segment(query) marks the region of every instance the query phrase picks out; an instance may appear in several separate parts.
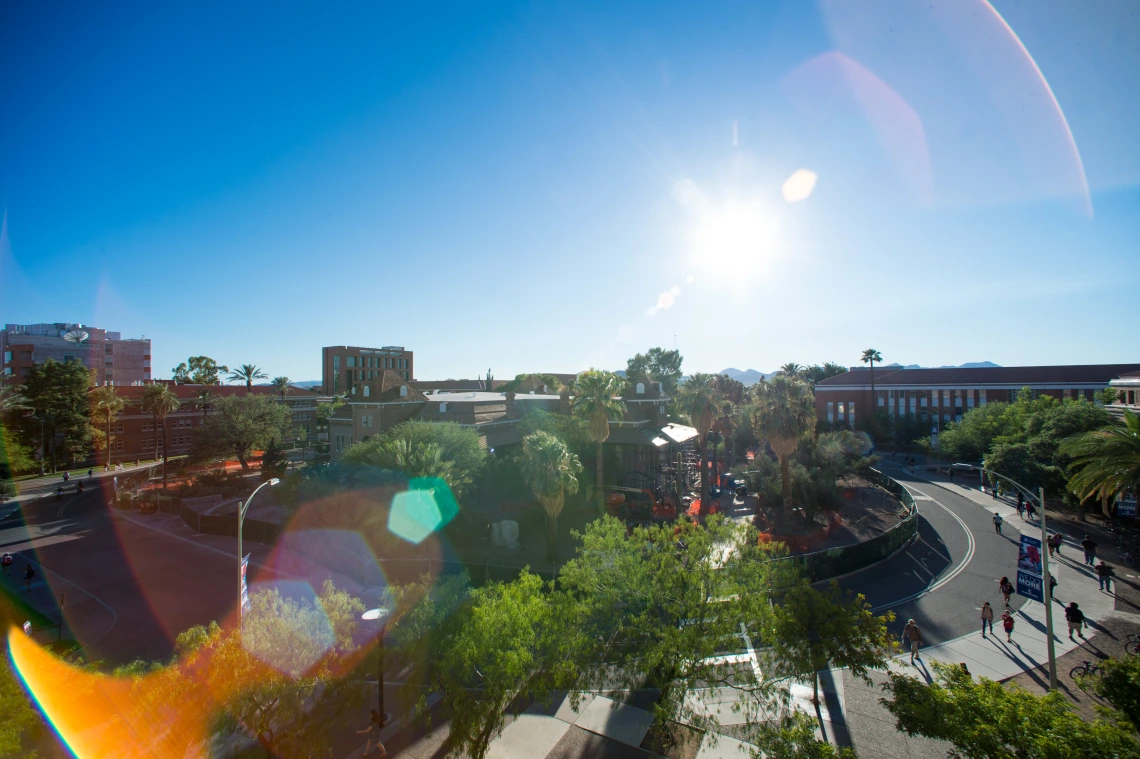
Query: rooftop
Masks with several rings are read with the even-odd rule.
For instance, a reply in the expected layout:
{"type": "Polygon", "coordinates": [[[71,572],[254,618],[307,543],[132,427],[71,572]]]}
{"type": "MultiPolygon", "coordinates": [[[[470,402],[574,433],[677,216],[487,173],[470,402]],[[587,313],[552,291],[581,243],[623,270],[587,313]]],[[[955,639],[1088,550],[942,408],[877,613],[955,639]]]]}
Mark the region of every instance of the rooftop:
{"type": "MultiPolygon", "coordinates": [[[[921,385],[970,385],[975,386],[1065,384],[1107,385],[1110,381],[1124,374],[1140,371],[1140,364],[1107,364],[1103,365],[1083,365],[907,369],[875,369],[874,384],[878,387],[921,385]]],[[[860,367],[839,375],[825,379],[817,384],[817,389],[826,389],[869,386],[871,382],[871,369],[860,367]]]]}

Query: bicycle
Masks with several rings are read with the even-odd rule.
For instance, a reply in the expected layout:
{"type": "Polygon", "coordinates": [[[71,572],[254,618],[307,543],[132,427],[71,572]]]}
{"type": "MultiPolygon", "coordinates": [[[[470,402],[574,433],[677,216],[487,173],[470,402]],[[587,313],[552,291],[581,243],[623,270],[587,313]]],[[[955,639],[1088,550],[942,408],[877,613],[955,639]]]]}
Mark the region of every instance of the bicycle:
{"type": "Polygon", "coordinates": [[[1078,685],[1083,688],[1080,684],[1079,677],[1092,677],[1100,674],[1100,668],[1095,664],[1086,660],[1081,665],[1074,667],[1070,670],[1070,677],[1077,681],[1078,685]]]}
{"type": "Polygon", "coordinates": [[[1134,633],[1127,635],[1128,639],[1124,645],[1125,650],[1128,654],[1133,656],[1140,655],[1140,634],[1134,633]]]}

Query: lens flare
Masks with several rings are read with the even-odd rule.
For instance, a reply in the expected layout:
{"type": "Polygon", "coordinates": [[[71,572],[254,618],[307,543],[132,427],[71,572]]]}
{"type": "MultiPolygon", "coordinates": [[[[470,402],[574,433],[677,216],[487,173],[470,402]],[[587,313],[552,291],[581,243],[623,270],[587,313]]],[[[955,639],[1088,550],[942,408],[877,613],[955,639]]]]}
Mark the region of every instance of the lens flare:
{"type": "Polygon", "coordinates": [[[458,505],[445,481],[438,478],[417,478],[409,481],[408,490],[396,493],[393,500],[388,522],[389,531],[411,543],[418,544],[450,522],[458,513],[458,505]]]}

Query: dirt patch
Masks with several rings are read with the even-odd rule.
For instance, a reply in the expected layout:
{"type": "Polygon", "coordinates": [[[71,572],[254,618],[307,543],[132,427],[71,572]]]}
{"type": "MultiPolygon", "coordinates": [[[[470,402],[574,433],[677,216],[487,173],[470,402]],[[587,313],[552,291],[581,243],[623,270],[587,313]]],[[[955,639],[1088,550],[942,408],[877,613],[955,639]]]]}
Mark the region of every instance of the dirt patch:
{"type": "MultiPolygon", "coordinates": [[[[1127,656],[1123,647],[1129,633],[1140,633],[1140,623],[1118,618],[1113,618],[1097,622],[1095,627],[1089,627],[1096,632],[1089,636],[1080,647],[1058,658],[1057,669],[1059,690],[1081,718],[1088,721],[1098,718],[1096,706],[1107,707],[1111,705],[1081,689],[1070,675],[1071,670],[1086,661],[1096,662],[1109,657],[1121,658],[1127,656]]],[[[1005,682],[1015,684],[1037,695],[1045,695],[1049,681],[1047,665],[1023,673],[1005,682]]]]}

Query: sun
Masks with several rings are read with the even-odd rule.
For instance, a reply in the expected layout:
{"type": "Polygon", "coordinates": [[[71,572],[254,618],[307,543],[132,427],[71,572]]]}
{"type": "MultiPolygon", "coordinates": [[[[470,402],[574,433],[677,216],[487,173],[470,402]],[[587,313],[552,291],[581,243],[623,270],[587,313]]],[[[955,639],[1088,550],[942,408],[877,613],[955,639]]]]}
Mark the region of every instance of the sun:
{"type": "Polygon", "coordinates": [[[690,235],[696,265],[716,275],[739,277],[754,274],[765,269],[778,252],[779,225],[775,216],[763,201],[730,200],[718,205],[706,205],[696,210],[690,235]]]}

